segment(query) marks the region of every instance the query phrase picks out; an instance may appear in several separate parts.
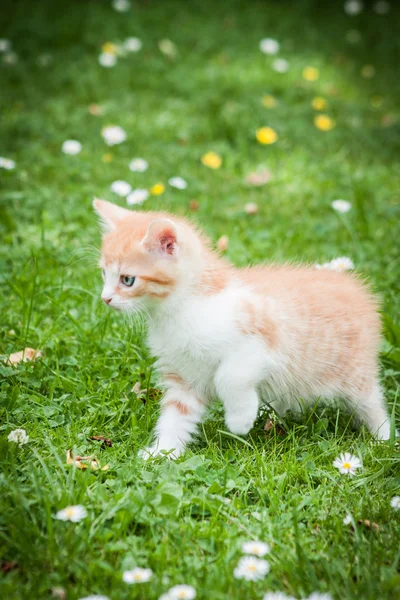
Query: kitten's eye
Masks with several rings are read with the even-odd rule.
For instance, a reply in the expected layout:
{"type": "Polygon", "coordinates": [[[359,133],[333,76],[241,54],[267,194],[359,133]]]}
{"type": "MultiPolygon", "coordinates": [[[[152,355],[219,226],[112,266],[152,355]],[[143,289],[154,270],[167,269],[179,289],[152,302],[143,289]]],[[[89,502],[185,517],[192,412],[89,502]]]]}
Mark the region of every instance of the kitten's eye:
{"type": "Polygon", "coordinates": [[[125,286],[130,287],[134,284],[135,281],[135,277],[131,276],[121,276],[121,281],[125,286]]]}

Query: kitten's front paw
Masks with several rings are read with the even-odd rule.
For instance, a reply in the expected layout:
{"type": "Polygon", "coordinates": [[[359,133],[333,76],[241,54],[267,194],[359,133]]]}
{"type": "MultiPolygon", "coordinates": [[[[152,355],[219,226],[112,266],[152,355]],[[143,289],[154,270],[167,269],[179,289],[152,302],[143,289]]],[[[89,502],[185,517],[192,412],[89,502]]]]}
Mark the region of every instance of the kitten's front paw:
{"type": "Polygon", "coordinates": [[[182,452],[177,449],[166,450],[168,449],[155,445],[143,449],[139,451],[138,455],[140,459],[147,460],[160,456],[160,455],[168,459],[174,460],[178,458],[182,452]]]}
{"type": "Polygon", "coordinates": [[[241,435],[245,435],[249,433],[253,426],[256,418],[253,414],[247,414],[244,412],[240,413],[226,414],[225,418],[226,424],[228,428],[232,433],[241,435]]]}

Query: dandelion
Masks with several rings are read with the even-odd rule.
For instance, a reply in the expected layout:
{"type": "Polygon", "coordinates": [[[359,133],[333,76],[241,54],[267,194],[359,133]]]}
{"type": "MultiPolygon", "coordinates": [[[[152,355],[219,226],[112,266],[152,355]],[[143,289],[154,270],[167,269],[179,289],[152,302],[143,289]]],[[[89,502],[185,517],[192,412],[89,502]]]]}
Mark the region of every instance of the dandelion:
{"type": "Polygon", "coordinates": [[[400,496],[395,496],[391,498],[390,503],[391,507],[395,509],[395,510],[399,510],[400,508],[400,496]]]}
{"type": "Polygon", "coordinates": [[[110,187],[111,191],[121,197],[125,197],[129,195],[132,190],[132,186],[127,182],[122,180],[117,180],[112,183],[110,187]]]}
{"type": "Polygon", "coordinates": [[[315,110],[323,110],[327,107],[327,103],[325,99],[322,97],[315,97],[312,101],[312,108],[315,110]]]}
{"type": "Polygon", "coordinates": [[[270,55],[275,55],[279,52],[280,46],[279,42],[273,39],[269,38],[265,38],[260,41],[259,46],[260,51],[265,54],[270,55]]]}
{"type": "Polygon", "coordinates": [[[333,461],[333,465],[338,469],[341,474],[347,474],[351,477],[356,474],[356,470],[362,467],[362,463],[359,458],[349,453],[344,453],[338,458],[333,461]]]}
{"type": "Polygon", "coordinates": [[[228,248],[229,244],[229,240],[228,236],[224,235],[218,239],[218,240],[216,245],[218,250],[221,252],[226,252],[228,248]]]}
{"type": "Polygon", "coordinates": [[[117,58],[115,54],[110,52],[103,52],[99,55],[98,60],[100,65],[106,68],[110,68],[115,66],[117,62],[117,58]]]}
{"type": "Polygon", "coordinates": [[[362,38],[361,33],[357,30],[353,29],[347,31],[345,37],[346,41],[351,44],[358,44],[361,40],[362,38]]]}
{"type": "Polygon", "coordinates": [[[341,272],[354,269],[355,265],[351,259],[347,257],[339,257],[328,262],[321,264],[317,264],[316,267],[318,269],[324,269],[332,271],[341,272]]]}
{"type": "Polygon", "coordinates": [[[246,556],[241,558],[237,566],[234,571],[234,577],[238,579],[244,579],[250,581],[256,581],[264,578],[268,573],[270,569],[270,565],[266,560],[250,556],[246,556]]]}
{"type": "Polygon", "coordinates": [[[348,525],[352,523],[352,516],[349,514],[347,514],[343,519],[343,523],[344,525],[348,525]]]}
{"type": "Polygon", "coordinates": [[[123,44],[123,48],[128,52],[137,52],[141,50],[142,46],[142,42],[139,38],[135,37],[130,37],[125,40],[123,44]]]}
{"type": "Polygon", "coordinates": [[[124,571],[122,577],[124,582],[129,583],[127,584],[143,583],[147,582],[151,580],[153,574],[152,570],[148,568],[143,568],[137,567],[130,570],[124,571]]]}
{"type": "Polygon", "coordinates": [[[264,145],[268,145],[272,144],[276,142],[278,138],[278,136],[274,129],[270,127],[262,127],[256,131],[256,137],[259,143],[264,145]]]}
{"type": "Polygon", "coordinates": [[[63,142],[62,147],[61,149],[64,154],[72,155],[76,155],[80,153],[82,149],[82,146],[80,142],[76,140],[67,140],[63,142]]]}
{"type": "Polygon", "coordinates": [[[390,10],[390,3],[384,0],[380,0],[374,4],[373,8],[376,13],[380,15],[384,15],[388,13],[390,10]]]}
{"type": "Polygon", "coordinates": [[[147,189],[135,189],[127,196],[126,201],[128,205],[134,205],[141,204],[149,197],[149,193],[147,189]]]}
{"type": "Polygon", "coordinates": [[[117,45],[112,42],[107,42],[103,44],[101,48],[102,52],[108,54],[117,54],[118,52],[118,50],[117,45]]]}
{"type": "Polygon", "coordinates": [[[201,158],[201,162],[206,166],[213,169],[217,169],[221,167],[222,161],[221,157],[217,154],[214,152],[210,151],[202,156],[201,158]]]}
{"type": "Polygon", "coordinates": [[[265,95],[262,99],[262,103],[264,107],[269,108],[274,108],[277,104],[277,100],[271,95],[265,95]]]}
{"type": "Polygon", "coordinates": [[[176,46],[171,40],[167,39],[163,39],[158,42],[158,45],[159,49],[162,53],[170,58],[175,58],[177,54],[177,48],[176,46]]]}
{"type": "Polygon", "coordinates": [[[168,180],[169,185],[178,189],[182,190],[187,188],[187,182],[181,177],[175,176],[177,177],[173,177],[168,180]]]}
{"type": "Polygon", "coordinates": [[[347,0],[344,4],[344,11],[350,16],[355,16],[362,12],[363,8],[363,4],[361,1],[357,0],[347,0]]]}
{"type": "Polygon", "coordinates": [[[194,587],[189,585],[184,584],[180,584],[173,587],[168,591],[167,596],[170,600],[193,600],[196,596],[196,591],[194,587]]]}
{"type": "Polygon", "coordinates": [[[337,200],[332,201],[331,205],[333,209],[340,213],[346,213],[350,211],[352,207],[351,203],[345,200],[341,199],[337,199],[337,200]]]}
{"type": "Polygon", "coordinates": [[[11,47],[11,43],[8,39],[2,38],[0,40],[0,53],[9,51],[11,47]]]}
{"type": "Polygon", "coordinates": [[[127,136],[125,131],[119,126],[108,126],[103,128],[101,132],[103,138],[107,145],[111,146],[122,143],[126,140],[127,136]]]}
{"type": "Polygon", "coordinates": [[[256,541],[249,541],[242,544],[242,551],[246,554],[256,555],[254,556],[262,557],[270,552],[270,546],[264,542],[256,541]]]}
{"type": "Polygon", "coordinates": [[[129,165],[129,169],[134,172],[143,172],[147,170],[149,165],[148,166],[148,162],[144,159],[140,158],[134,158],[136,159],[132,159],[129,165]]]}
{"type": "Polygon", "coordinates": [[[281,592],[268,592],[263,596],[263,600],[296,600],[291,596],[287,596],[285,593],[281,592]]]}
{"type": "Polygon", "coordinates": [[[164,184],[159,182],[159,183],[154,184],[150,189],[150,193],[157,196],[163,194],[165,190],[165,188],[164,184]]]}
{"type": "Polygon", "coordinates": [[[80,505],[71,505],[57,512],[55,518],[59,520],[66,521],[70,521],[75,523],[80,521],[87,516],[87,512],[84,506],[80,505]]]}
{"type": "Polygon", "coordinates": [[[334,120],[330,117],[324,114],[320,114],[322,115],[317,115],[314,119],[314,124],[319,130],[324,131],[329,131],[334,128],[336,124],[334,120]]]}
{"type": "Polygon", "coordinates": [[[253,202],[249,202],[251,203],[246,203],[244,209],[247,215],[254,215],[258,213],[259,208],[257,204],[253,202]]]}
{"type": "Polygon", "coordinates": [[[372,65],[367,64],[369,65],[364,65],[361,70],[361,74],[363,78],[369,79],[374,77],[376,72],[375,67],[372,65]]]}
{"type": "Polygon", "coordinates": [[[282,58],[278,58],[272,63],[272,67],[276,72],[281,73],[286,73],[289,69],[289,62],[286,60],[282,58]]]}
{"type": "Polygon", "coordinates": [[[118,12],[128,12],[130,9],[130,4],[129,0],[113,0],[112,5],[114,9],[118,12]]]}
{"type": "Polygon", "coordinates": [[[21,446],[27,444],[29,440],[29,437],[24,429],[18,429],[11,431],[7,438],[9,442],[11,442],[15,443],[19,446],[21,446]]]}
{"type": "Polygon", "coordinates": [[[15,168],[16,164],[14,160],[3,157],[0,157],[0,168],[2,168],[6,170],[12,170],[15,168]]]}
{"type": "Polygon", "coordinates": [[[302,74],[303,78],[307,81],[311,81],[311,82],[315,81],[319,79],[319,71],[316,67],[309,66],[304,69],[302,74]]]}

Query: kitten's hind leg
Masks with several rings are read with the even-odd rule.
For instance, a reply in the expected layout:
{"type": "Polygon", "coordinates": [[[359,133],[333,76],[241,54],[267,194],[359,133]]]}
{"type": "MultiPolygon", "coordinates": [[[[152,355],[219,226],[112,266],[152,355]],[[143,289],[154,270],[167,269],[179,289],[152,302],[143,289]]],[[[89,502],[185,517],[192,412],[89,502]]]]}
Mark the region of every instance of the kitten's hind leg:
{"type": "Polygon", "coordinates": [[[388,440],[390,437],[390,418],[385,406],[383,393],[380,384],[376,380],[369,394],[365,395],[353,395],[351,399],[350,405],[353,409],[357,417],[364,423],[365,423],[372,434],[381,440],[388,440]]]}

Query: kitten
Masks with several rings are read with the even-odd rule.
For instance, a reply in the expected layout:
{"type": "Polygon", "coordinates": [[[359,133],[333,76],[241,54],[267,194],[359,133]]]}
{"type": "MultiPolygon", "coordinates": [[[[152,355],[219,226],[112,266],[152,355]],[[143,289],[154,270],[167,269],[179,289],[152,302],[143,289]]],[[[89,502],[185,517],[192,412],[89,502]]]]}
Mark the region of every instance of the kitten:
{"type": "Polygon", "coordinates": [[[154,445],[144,451],[144,457],[171,450],[174,458],[181,454],[204,416],[210,400],[218,396],[224,404],[226,425],[235,434],[247,434],[255,422],[261,400],[268,401],[279,415],[299,407],[299,397],[312,404],[320,397],[328,399],[343,398],[348,406],[378,439],[389,439],[390,423],[378,377],[378,348],[380,340],[380,321],[377,311],[377,301],[355,276],[310,267],[263,265],[238,270],[213,252],[207,239],[190,223],[182,218],[154,212],[132,212],[105,201],[95,199],[94,206],[105,228],[100,265],[104,276],[103,301],[114,309],[131,313],[143,308],[149,316],[148,342],[152,352],[158,359],[157,365],[166,390],[162,401],[154,445]]]}

